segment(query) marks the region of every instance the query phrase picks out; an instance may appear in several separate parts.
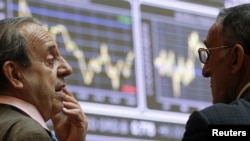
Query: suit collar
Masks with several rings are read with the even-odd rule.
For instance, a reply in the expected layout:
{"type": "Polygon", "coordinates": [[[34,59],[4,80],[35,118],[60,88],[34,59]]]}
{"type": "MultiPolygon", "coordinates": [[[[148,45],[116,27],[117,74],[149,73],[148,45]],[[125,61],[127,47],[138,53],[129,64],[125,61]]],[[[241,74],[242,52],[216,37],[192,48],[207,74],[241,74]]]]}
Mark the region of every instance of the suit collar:
{"type": "Polygon", "coordinates": [[[13,106],[21,110],[35,120],[43,127],[48,130],[49,129],[46,124],[42,116],[39,112],[37,108],[33,105],[27,102],[17,98],[9,96],[5,96],[1,95],[0,98],[0,104],[5,104],[13,106]]]}

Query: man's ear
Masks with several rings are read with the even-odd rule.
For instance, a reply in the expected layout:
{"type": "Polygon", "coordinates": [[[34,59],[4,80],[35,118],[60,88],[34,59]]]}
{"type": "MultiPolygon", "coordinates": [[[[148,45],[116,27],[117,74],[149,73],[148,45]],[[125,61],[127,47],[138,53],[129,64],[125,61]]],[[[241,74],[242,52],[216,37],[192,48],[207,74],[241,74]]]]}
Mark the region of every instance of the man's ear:
{"type": "Polygon", "coordinates": [[[19,89],[23,87],[23,82],[20,80],[22,80],[21,77],[21,69],[19,65],[15,62],[11,61],[6,61],[3,65],[3,72],[6,78],[12,87],[19,89]]]}
{"type": "Polygon", "coordinates": [[[232,69],[232,73],[234,73],[238,72],[241,68],[244,62],[245,55],[244,53],[244,49],[240,44],[236,44],[233,48],[233,53],[234,57],[233,55],[232,69]]]}

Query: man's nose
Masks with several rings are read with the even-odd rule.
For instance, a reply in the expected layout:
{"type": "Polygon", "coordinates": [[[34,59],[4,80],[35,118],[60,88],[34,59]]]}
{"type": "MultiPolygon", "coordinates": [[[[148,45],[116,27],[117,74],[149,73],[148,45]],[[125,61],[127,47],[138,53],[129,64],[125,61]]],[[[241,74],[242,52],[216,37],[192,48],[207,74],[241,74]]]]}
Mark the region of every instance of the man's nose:
{"type": "Polygon", "coordinates": [[[208,64],[204,64],[204,65],[202,69],[202,75],[205,77],[210,77],[211,76],[210,69],[208,64]]]}
{"type": "Polygon", "coordinates": [[[58,68],[58,76],[65,76],[63,77],[70,75],[72,72],[73,71],[72,68],[64,58],[62,56],[59,67],[58,68]]]}

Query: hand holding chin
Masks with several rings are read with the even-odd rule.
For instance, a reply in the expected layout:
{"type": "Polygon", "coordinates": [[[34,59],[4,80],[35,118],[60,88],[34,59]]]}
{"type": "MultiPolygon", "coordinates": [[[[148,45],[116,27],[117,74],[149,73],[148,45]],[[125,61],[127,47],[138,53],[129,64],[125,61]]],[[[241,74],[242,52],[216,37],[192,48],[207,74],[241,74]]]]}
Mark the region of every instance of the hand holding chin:
{"type": "Polygon", "coordinates": [[[59,140],[60,141],[73,141],[71,140],[78,141],[85,141],[86,134],[87,130],[88,123],[87,118],[78,102],[70,92],[65,88],[64,87],[63,92],[67,95],[64,97],[63,106],[64,106],[62,111],[65,116],[65,118],[64,118],[58,114],[53,117],[52,119],[53,125],[54,123],[54,128],[56,135],[59,140]]]}

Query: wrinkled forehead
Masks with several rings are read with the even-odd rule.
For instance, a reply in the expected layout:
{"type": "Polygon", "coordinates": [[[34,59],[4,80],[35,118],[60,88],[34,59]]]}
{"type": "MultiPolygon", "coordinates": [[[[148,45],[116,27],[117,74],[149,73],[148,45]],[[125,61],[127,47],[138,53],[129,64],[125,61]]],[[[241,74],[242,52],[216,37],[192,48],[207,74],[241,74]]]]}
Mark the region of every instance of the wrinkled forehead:
{"type": "Polygon", "coordinates": [[[19,31],[19,33],[23,35],[24,38],[29,39],[26,41],[30,42],[34,42],[33,40],[45,39],[47,38],[51,40],[50,38],[51,38],[50,34],[41,26],[37,24],[33,23],[25,23],[23,24],[18,27],[19,31]]]}
{"type": "Polygon", "coordinates": [[[26,51],[32,54],[36,53],[36,55],[38,51],[42,56],[42,52],[44,52],[46,51],[48,47],[54,46],[57,47],[57,45],[54,39],[48,31],[47,31],[41,26],[37,24],[33,23],[26,23],[19,27],[19,33],[25,38],[26,42],[26,48],[25,46],[26,51]]]}
{"type": "Polygon", "coordinates": [[[19,32],[26,40],[27,45],[37,45],[37,44],[41,45],[45,45],[50,43],[51,44],[55,44],[55,41],[49,32],[47,31],[41,26],[37,24],[33,23],[26,23],[19,27],[19,32]]]}

